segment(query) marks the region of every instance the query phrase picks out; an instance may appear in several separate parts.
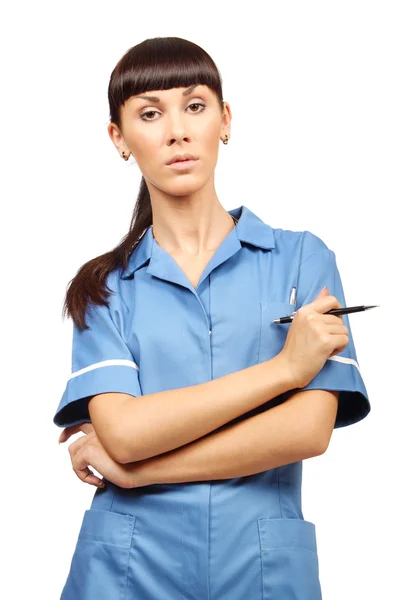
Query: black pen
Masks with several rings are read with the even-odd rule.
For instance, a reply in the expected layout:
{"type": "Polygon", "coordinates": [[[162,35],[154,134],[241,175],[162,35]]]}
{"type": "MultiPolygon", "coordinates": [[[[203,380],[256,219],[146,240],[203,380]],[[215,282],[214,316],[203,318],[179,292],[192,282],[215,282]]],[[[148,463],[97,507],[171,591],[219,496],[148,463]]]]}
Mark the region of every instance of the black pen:
{"type": "MultiPolygon", "coordinates": [[[[327,314],[340,315],[363,311],[380,306],[378,305],[371,305],[367,306],[363,305],[363,306],[344,307],[337,309],[333,309],[322,314],[327,314]]],[[[296,312],[295,312],[290,315],[274,320],[273,323],[278,324],[288,323],[292,322],[296,312]]]]}

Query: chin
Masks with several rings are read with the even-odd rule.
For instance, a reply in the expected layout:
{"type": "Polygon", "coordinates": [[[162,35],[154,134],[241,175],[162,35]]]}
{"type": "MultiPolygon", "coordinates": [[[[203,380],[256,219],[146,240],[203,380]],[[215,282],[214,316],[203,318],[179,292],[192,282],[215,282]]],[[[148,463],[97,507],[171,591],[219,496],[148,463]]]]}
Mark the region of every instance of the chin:
{"type": "Polygon", "coordinates": [[[169,181],[167,185],[160,187],[164,192],[174,196],[185,196],[189,195],[194,194],[203,188],[207,181],[200,180],[196,178],[189,175],[185,177],[177,177],[173,182],[169,181]]]}

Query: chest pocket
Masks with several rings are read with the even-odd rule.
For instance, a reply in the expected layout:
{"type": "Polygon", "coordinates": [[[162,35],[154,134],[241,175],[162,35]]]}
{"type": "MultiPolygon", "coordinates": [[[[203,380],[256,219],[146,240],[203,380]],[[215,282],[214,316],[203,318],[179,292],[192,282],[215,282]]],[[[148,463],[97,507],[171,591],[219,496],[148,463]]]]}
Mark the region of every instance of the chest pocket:
{"type": "Polygon", "coordinates": [[[264,301],[260,303],[260,324],[259,353],[258,362],[264,362],[276,356],[282,349],[285,343],[286,337],[291,323],[279,324],[272,323],[274,320],[291,314],[295,311],[295,306],[286,302],[264,301]]]}

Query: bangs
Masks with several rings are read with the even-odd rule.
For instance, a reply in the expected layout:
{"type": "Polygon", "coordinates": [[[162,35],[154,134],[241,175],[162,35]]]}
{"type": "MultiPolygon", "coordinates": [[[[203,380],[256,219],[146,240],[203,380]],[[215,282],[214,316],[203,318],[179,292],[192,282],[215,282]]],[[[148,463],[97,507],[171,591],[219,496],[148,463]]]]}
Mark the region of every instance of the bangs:
{"type": "Polygon", "coordinates": [[[164,90],[176,87],[188,87],[194,84],[206,85],[214,91],[222,106],[222,87],[220,74],[213,60],[202,48],[194,43],[184,39],[175,37],[159,37],[146,40],[128,50],[118,63],[111,74],[108,92],[111,120],[115,122],[119,121],[119,109],[131,96],[154,90],[164,90]]]}

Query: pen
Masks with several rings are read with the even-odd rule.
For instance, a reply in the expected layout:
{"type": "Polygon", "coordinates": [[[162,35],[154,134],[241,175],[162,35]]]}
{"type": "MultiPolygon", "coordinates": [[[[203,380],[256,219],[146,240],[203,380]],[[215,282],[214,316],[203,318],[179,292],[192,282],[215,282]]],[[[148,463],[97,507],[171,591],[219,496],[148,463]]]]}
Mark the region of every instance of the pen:
{"type": "MultiPolygon", "coordinates": [[[[322,314],[327,314],[340,315],[363,311],[380,306],[378,305],[371,305],[367,306],[363,305],[362,306],[344,307],[337,309],[333,309],[322,314]]],[[[296,312],[291,314],[291,315],[279,318],[274,320],[273,323],[278,324],[288,323],[292,322],[296,312]]]]}

